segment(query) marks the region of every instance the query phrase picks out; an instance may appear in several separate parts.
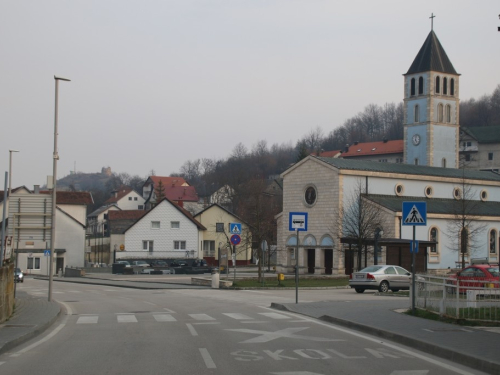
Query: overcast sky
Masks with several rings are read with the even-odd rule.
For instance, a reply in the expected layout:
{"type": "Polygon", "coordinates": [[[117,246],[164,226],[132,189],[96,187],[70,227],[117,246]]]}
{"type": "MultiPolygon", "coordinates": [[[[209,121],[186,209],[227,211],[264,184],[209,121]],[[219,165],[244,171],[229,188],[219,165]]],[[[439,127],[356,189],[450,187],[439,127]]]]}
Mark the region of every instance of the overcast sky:
{"type": "Polygon", "coordinates": [[[59,88],[59,150],[58,177],[67,176],[75,167],[78,172],[99,172],[103,166],[110,166],[113,171],[146,176],[153,168],[158,176],[176,172],[187,159],[227,157],[239,141],[250,149],[259,140],[265,139],[269,144],[294,143],[313,128],[321,127],[326,134],[371,103],[401,102],[403,95],[403,77],[430,31],[430,14],[435,13],[434,30],[459,74],[461,100],[490,94],[500,82],[500,5],[499,1],[427,1],[225,0],[160,0],[156,1],[102,0],[43,1],[2,0],[0,4],[0,171],[1,191],[4,185],[4,173],[8,170],[9,148],[22,151],[13,155],[13,186],[43,184],[52,172],[54,117],[54,75],[70,78],[72,82],[61,82],[59,88]]]}

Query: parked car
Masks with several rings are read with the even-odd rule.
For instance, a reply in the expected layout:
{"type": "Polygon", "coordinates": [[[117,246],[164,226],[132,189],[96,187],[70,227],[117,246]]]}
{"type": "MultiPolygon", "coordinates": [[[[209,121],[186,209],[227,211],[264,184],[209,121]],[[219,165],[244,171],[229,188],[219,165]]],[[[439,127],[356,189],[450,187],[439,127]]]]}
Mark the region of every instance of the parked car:
{"type": "Polygon", "coordinates": [[[129,262],[127,261],[123,261],[123,260],[121,261],[117,261],[116,263],[120,264],[124,264],[126,268],[130,268],[131,266],[129,262]]]}
{"type": "Polygon", "coordinates": [[[373,265],[351,274],[349,282],[349,287],[354,288],[357,293],[362,293],[367,289],[374,289],[384,293],[390,290],[394,292],[401,290],[409,290],[411,283],[411,273],[400,266],[392,265],[373,265]]]}
{"type": "Polygon", "coordinates": [[[137,260],[139,261],[134,261],[132,262],[132,266],[141,267],[147,267],[151,266],[147,262],[142,260],[137,260]]]}
{"type": "Polygon", "coordinates": [[[18,268],[15,268],[14,277],[14,282],[24,282],[24,275],[22,271],[18,268]]]}
{"type": "MultiPolygon", "coordinates": [[[[467,267],[458,272],[454,275],[451,275],[447,283],[451,285],[457,285],[457,279],[459,284],[459,293],[465,293],[468,289],[481,288],[500,288],[499,265],[481,264],[476,264],[467,267]]],[[[452,293],[456,291],[456,287],[449,287],[447,291],[452,293]]]]}
{"type": "Polygon", "coordinates": [[[151,267],[167,267],[169,266],[167,262],[162,260],[153,260],[150,264],[151,267]]]}
{"type": "Polygon", "coordinates": [[[186,260],[178,259],[180,260],[175,260],[170,263],[170,266],[173,267],[188,267],[189,265],[187,261],[186,260]]]}

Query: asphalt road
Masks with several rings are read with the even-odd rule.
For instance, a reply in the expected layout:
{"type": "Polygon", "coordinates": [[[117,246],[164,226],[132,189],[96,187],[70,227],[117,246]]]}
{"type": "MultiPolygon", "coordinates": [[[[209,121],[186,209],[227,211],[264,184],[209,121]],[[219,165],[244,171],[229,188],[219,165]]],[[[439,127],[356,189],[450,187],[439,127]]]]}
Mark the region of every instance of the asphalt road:
{"type": "MultiPolygon", "coordinates": [[[[0,373],[5,374],[190,374],[273,374],[296,375],[331,374],[413,375],[482,374],[450,362],[364,334],[302,316],[270,309],[271,302],[291,303],[295,302],[295,291],[236,291],[201,289],[140,290],[81,284],[54,283],[54,298],[64,306],[66,311],[47,333],[0,357],[0,373]]],[[[309,290],[298,294],[301,301],[337,300],[341,303],[363,299],[368,309],[371,300],[392,297],[380,297],[368,292],[360,296],[349,289],[333,290],[309,290]]],[[[31,280],[17,287],[35,295],[47,295],[47,281],[31,280]]]]}

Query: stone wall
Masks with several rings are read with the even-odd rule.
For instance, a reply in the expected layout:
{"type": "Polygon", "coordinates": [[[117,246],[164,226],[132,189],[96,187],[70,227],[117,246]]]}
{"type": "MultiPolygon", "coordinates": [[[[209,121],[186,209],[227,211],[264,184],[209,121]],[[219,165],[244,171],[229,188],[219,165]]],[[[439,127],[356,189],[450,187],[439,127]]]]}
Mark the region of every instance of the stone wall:
{"type": "Polygon", "coordinates": [[[0,323],[2,323],[8,319],[12,315],[14,307],[14,266],[15,265],[11,264],[0,268],[0,323]]]}

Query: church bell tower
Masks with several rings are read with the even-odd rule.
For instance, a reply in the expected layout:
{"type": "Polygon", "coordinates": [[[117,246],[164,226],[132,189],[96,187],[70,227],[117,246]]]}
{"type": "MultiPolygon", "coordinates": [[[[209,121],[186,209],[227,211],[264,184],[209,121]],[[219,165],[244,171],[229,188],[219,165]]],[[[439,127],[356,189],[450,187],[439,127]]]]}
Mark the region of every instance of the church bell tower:
{"type": "Polygon", "coordinates": [[[459,77],[447,55],[433,30],[431,30],[404,78],[404,161],[408,164],[453,168],[459,168],[459,77]]]}

